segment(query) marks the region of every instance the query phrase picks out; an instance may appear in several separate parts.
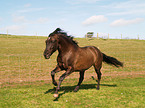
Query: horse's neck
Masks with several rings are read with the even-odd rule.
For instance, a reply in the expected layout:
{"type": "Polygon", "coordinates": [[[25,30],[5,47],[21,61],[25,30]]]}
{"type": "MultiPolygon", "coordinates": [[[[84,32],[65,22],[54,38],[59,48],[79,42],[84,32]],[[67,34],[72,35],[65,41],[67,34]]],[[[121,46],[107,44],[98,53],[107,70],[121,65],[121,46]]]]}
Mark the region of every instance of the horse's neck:
{"type": "Polygon", "coordinates": [[[61,38],[60,42],[59,43],[59,50],[58,48],[59,53],[66,53],[70,51],[74,51],[72,50],[78,48],[76,47],[79,47],[72,42],[70,42],[72,41],[66,38],[61,38]]]}

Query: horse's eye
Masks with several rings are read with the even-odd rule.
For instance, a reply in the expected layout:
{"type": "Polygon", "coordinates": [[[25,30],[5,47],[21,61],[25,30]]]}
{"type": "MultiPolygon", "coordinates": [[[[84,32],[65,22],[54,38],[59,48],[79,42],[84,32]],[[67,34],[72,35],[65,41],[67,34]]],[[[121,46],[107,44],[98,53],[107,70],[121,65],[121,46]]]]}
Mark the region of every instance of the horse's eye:
{"type": "Polygon", "coordinates": [[[57,41],[55,40],[50,41],[53,43],[57,41]]]}
{"type": "Polygon", "coordinates": [[[49,49],[53,49],[54,47],[53,46],[49,49]]]}

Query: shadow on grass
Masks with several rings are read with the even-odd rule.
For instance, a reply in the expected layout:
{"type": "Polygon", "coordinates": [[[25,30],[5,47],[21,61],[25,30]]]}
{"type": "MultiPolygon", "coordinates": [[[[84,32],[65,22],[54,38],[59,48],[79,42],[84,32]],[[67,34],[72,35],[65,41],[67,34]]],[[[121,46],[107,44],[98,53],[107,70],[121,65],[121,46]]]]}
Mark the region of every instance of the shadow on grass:
{"type": "MultiPolygon", "coordinates": [[[[73,92],[76,86],[77,85],[73,86],[62,86],[59,91],[62,92],[63,90],[63,93],[59,93],[59,96],[52,101],[58,101],[59,98],[66,93],[71,92],[73,92]]],[[[82,84],[79,89],[78,91],[82,89],[84,90],[85,89],[94,89],[98,90],[96,88],[97,84],[98,83],[94,84],[82,84]]],[[[55,87],[51,89],[50,89],[43,93],[45,94],[49,93],[54,94],[54,93],[56,89],[55,87]]],[[[100,86],[114,87],[118,87],[117,86],[116,84],[111,85],[109,84],[100,84],[100,86]]],[[[97,82],[98,81],[94,79],[94,77],[91,78],[97,82]]]]}

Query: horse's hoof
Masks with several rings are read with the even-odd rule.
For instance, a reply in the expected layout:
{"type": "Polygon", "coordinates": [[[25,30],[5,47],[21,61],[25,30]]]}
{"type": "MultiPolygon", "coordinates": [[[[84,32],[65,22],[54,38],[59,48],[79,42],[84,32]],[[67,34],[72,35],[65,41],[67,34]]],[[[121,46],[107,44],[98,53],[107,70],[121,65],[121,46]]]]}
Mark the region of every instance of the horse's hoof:
{"type": "Polygon", "coordinates": [[[54,85],[57,86],[57,82],[53,82],[54,85]]]}
{"type": "Polygon", "coordinates": [[[76,86],[76,89],[75,87],[74,92],[77,92],[79,90],[79,86],[76,86]]]}
{"type": "Polygon", "coordinates": [[[59,95],[57,94],[52,95],[56,98],[58,98],[59,95]]]}
{"type": "Polygon", "coordinates": [[[79,89],[74,89],[74,92],[77,92],[78,90],[79,89]]]}

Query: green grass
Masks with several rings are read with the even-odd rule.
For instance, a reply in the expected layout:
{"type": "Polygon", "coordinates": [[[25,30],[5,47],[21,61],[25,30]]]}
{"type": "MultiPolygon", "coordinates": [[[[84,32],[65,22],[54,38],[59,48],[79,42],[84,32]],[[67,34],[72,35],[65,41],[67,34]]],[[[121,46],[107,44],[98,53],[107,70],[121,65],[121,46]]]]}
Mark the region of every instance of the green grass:
{"type": "Polygon", "coordinates": [[[0,96],[1,98],[0,103],[0,107],[3,108],[7,107],[8,108],[16,108],[20,107],[23,108],[30,107],[28,108],[33,108],[40,107],[38,108],[45,107],[55,108],[54,107],[60,108],[64,107],[65,108],[72,108],[89,107],[93,108],[97,107],[114,108],[118,107],[119,108],[134,107],[141,108],[145,107],[145,79],[143,78],[136,78],[132,79],[128,78],[129,79],[110,79],[112,80],[107,79],[102,81],[100,90],[96,90],[96,81],[91,79],[85,81],[78,92],[72,92],[74,88],[73,84],[77,83],[77,79],[76,81],[72,80],[66,80],[63,84],[60,92],[60,97],[56,100],[53,96],[53,92],[54,92],[52,84],[47,84],[39,85],[38,83],[33,85],[18,85],[15,87],[10,87],[1,89],[1,93],[0,96]]]}
{"type": "MultiPolygon", "coordinates": [[[[145,40],[122,40],[112,39],[108,40],[96,39],[90,40],[82,38],[75,38],[75,39],[81,47],[90,45],[99,47],[100,50],[107,55],[115,57],[124,63],[124,68],[116,68],[103,63],[102,72],[103,73],[100,91],[96,90],[96,81],[92,79],[93,75],[96,79],[96,75],[93,68],[90,68],[85,74],[85,79],[80,89],[77,93],[74,93],[73,90],[78,81],[79,73],[74,73],[64,80],[62,87],[60,92],[59,90],[60,97],[57,99],[53,98],[53,86],[51,82],[50,74],[51,70],[55,68],[56,62],[57,52],[53,54],[49,60],[45,60],[43,56],[43,52],[45,48],[45,41],[47,37],[41,37],[17,36],[12,36],[0,35],[0,98],[0,108],[13,108],[20,107],[24,108],[27,107],[31,108],[42,107],[64,107],[68,108],[73,107],[107,107],[109,108],[112,107],[116,108],[117,107],[121,108],[132,107],[142,108],[145,107],[145,70],[145,40]],[[48,92],[45,94],[43,93],[48,92]]],[[[57,82],[59,77],[63,72],[61,72],[56,75],[57,82]]]]}

